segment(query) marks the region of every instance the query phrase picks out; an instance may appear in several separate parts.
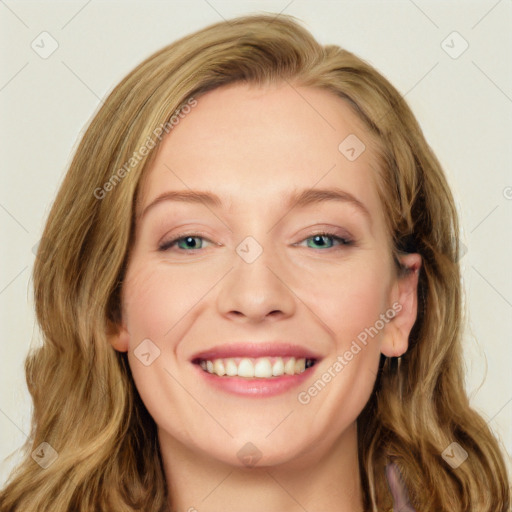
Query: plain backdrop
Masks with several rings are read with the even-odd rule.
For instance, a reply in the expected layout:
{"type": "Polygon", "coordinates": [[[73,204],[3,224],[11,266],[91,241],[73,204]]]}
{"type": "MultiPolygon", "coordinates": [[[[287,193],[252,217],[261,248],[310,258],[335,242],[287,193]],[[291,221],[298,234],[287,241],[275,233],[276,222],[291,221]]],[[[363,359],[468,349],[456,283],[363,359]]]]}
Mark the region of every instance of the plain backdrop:
{"type": "Polygon", "coordinates": [[[31,343],[39,341],[33,310],[31,273],[34,261],[34,251],[52,203],[85,126],[105,96],[136,65],[158,49],[195,30],[238,15],[261,12],[296,15],[321,43],[335,43],[357,54],[379,69],[407,99],[423,128],[425,136],[442,163],[455,196],[463,230],[461,239],[467,250],[461,260],[468,318],[464,342],[467,389],[473,406],[482,414],[508,453],[512,455],[512,271],[512,143],[512,1],[314,1],[297,0],[247,1],[196,0],[184,1],[0,1],[0,32],[2,59],[0,74],[0,138],[1,160],[0,216],[1,236],[0,299],[1,328],[0,379],[0,487],[19,458],[19,448],[30,431],[31,404],[24,381],[23,362],[31,343]]]}

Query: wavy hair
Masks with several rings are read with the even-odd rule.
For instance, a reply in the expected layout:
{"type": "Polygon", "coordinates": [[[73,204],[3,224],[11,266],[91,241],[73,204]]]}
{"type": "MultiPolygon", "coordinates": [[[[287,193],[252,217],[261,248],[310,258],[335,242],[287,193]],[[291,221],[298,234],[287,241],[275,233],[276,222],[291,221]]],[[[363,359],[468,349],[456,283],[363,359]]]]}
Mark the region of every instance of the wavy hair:
{"type": "Polygon", "coordinates": [[[42,345],[32,350],[26,361],[26,377],[33,404],[33,422],[24,460],[14,471],[0,495],[0,511],[81,511],[158,512],[166,508],[167,492],[154,421],[147,412],[135,387],[125,355],[114,351],[107,338],[120,322],[121,288],[134,237],[134,207],[142,177],[152,161],[156,147],[143,151],[186,101],[229,83],[244,82],[260,85],[287,82],[291,87],[304,86],[325,89],[344,99],[364,122],[380,161],[378,185],[395,257],[404,252],[418,252],[423,258],[418,287],[418,316],[410,336],[409,350],[399,359],[382,357],[374,391],[358,420],[359,461],[365,510],[375,512],[393,507],[385,476],[385,466],[392,460],[400,468],[414,507],[423,512],[507,512],[510,500],[505,463],[498,444],[482,417],[472,410],[465,392],[461,341],[462,311],[457,214],[446,177],[406,102],[392,85],[368,63],[336,45],[321,45],[291,16],[252,15],[209,26],[158,51],[135,68],[113,90],[92,119],[78,147],[48,217],[33,271],[36,315],[43,339],[42,345]],[[29,455],[44,441],[55,449],[59,457],[44,470],[29,455]],[[465,449],[469,458],[453,470],[440,454],[454,441],[465,449]]]}

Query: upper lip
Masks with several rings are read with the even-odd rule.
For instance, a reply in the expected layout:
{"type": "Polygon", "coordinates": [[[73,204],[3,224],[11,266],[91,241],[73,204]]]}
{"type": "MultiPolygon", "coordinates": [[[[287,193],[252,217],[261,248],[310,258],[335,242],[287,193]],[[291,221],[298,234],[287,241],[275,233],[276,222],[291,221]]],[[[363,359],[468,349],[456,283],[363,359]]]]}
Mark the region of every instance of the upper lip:
{"type": "Polygon", "coordinates": [[[209,360],[225,358],[245,357],[249,358],[272,357],[290,357],[312,359],[320,359],[319,355],[304,347],[294,344],[281,341],[275,341],[253,342],[250,341],[246,342],[238,342],[222,344],[206,350],[199,352],[192,356],[191,361],[200,360],[209,360]]]}

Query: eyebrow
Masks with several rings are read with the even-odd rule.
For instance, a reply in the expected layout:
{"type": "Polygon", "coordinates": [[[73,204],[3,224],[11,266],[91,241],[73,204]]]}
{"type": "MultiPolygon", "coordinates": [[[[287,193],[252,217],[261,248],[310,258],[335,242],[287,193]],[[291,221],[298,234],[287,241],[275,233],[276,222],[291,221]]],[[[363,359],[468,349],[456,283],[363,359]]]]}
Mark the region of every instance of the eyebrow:
{"type": "MultiPolygon", "coordinates": [[[[351,193],[335,187],[336,188],[316,189],[306,189],[290,194],[285,205],[286,209],[297,208],[301,208],[326,201],[336,201],[350,204],[354,206],[371,221],[371,216],[369,211],[365,205],[351,193]]],[[[144,217],[150,209],[163,202],[168,201],[178,201],[194,203],[200,203],[214,208],[218,208],[222,207],[222,201],[219,196],[211,192],[191,190],[184,190],[180,191],[168,191],[163,193],[158,196],[148,205],[144,209],[140,215],[140,220],[144,217]]]]}

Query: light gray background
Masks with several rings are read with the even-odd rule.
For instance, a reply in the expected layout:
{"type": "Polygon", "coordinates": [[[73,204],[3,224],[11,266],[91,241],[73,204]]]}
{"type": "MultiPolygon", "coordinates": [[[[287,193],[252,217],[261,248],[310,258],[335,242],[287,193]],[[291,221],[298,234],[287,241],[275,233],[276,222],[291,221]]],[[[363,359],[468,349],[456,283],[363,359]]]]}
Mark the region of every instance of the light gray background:
{"type": "Polygon", "coordinates": [[[512,247],[512,30],[512,1],[324,1],[284,0],[239,2],[214,0],[168,1],[91,1],[33,2],[0,0],[0,32],[3,65],[0,71],[1,155],[0,221],[2,237],[0,279],[1,342],[0,355],[0,459],[15,454],[0,467],[0,486],[19,457],[17,450],[29,433],[31,405],[24,381],[23,362],[30,344],[39,340],[33,313],[31,273],[34,261],[33,247],[37,244],[50,207],[84,127],[109,91],[134,67],[153,52],[184,35],[209,24],[238,15],[265,11],[296,15],[321,42],[339,44],[375,65],[405,96],[446,171],[457,201],[467,253],[461,259],[469,320],[465,338],[468,392],[473,406],[482,414],[511,456],[512,452],[512,274],[510,270],[512,247]],[[57,51],[43,59],[30,44],[50,49],[50,38],[39,35],[46,30],[58,43],[57,51]],[[456,58],[466,43],[470,46],[456,58]]]}

